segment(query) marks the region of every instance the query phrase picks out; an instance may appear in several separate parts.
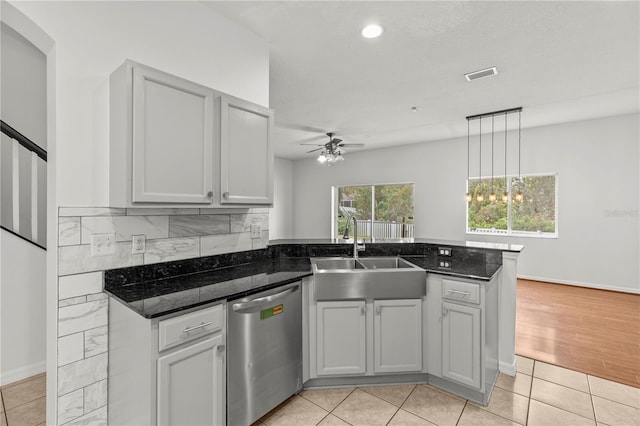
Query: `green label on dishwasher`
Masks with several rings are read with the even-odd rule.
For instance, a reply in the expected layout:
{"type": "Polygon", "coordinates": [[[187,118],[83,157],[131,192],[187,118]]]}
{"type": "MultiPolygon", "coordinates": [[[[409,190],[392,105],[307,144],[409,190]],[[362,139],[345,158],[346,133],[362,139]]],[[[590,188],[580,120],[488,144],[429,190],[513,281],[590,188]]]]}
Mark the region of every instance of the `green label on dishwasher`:
{"type": "Polygon", "coordinates": [[[283,305],[281,304],[276,306],[263,310],[260,312],[261,320],[263,320],[279,314],[283,312],[283,305]]]}

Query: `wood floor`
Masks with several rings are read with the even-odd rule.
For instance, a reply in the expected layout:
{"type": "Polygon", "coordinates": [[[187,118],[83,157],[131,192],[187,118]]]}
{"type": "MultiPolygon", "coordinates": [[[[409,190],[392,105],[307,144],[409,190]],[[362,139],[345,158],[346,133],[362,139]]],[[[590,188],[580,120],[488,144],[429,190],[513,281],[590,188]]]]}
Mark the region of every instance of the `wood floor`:
{"type": "Polygon", "coordinates": [[[640,388],[640,295],[518,279],[517,288],[516,337],[516,353],[520,355],[640,388]]]}

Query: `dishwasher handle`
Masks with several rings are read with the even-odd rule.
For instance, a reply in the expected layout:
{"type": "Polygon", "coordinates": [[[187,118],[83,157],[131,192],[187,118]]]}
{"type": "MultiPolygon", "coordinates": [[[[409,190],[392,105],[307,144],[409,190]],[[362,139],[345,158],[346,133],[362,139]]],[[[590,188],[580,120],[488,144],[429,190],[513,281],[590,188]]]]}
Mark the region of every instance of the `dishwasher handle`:
{"type": "Polygon", "coordinates": [[[245,302],[236,303],[232,304],[233,311],[238,312],[244,311],[263,305],[282,299],[295,292],[300,288],[299,284],[275,294],[263,297],[258,298],[245,302]]]}

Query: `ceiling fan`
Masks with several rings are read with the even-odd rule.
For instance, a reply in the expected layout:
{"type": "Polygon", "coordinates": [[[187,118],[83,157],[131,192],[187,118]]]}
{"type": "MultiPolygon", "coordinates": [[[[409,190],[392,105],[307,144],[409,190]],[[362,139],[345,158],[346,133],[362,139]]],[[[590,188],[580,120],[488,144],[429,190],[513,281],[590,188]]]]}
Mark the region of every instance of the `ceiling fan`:
{"type": "Polygon", "coordinates": [[[325,133],[329,138],[328,142],[324,144],[313,144],[303,143],[303,145],[315,145],[320,147],[307,152],[308,153],[319,151],[321,152],[317,160],[321,163],[326,163],[329,165],[334,164],[335,162],[344,160],[343,154],[345,153],[344,147],[353,147],[355,148],[364,147],[364,144],[360,143],[351,144],[343,143],[343,140],[335,137],[333,132],[325,133]]]}

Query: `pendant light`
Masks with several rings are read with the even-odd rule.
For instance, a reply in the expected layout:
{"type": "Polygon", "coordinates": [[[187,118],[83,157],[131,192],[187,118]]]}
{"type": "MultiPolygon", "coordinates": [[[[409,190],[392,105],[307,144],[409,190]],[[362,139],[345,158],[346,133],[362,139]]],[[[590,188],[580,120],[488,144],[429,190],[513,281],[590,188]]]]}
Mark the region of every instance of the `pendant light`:
{"type": "Polygon", "coordinates": [[[509,197],[509,193],[507,190],[508,186],[507,179],[507,128],[508,130],[507,121],[507,112],[504,115],[505,120],[504,131],[504,182],[505,188],[502,197],[502,202],[508,202],[509,197]]]}
{"type": "MultiPolygon", "coordinates": [[[[514,198],[518,201],[524,201],[524,195],[521,189],[521,157],[520,153],[521,145],[521,115],[522,107],[521,107],[474,115],[466,117],[468,123],[467,130],[467,182],[469,182],[470,168],[470,120],[479,119],[479,179],[477,195],[475,199],[479,202],[484,201],[484,195],[482,189],[482,119],[491,116],[492,120],[491,141],[491,187],[488,199],[493,202],[497,200],[497,196],[494,191],[494,153],[495,131],[495,116],[504,115],[505,122],[504,127],[504,170],[505,188],[501,198],[505,202],[509,202],[509,197],[507,175],[507,162],[508,114],[518,112],[519,116],[518,121],[518,182],[513,186],[517,186],[518,190],[514,198]]],[[[471,202],[473,198],[468,185],[467,189],[466,198],[467,202],[471,202]]]]}
{"type": "Polygon", "coordinates": [[[491,145],[491,187],[489,197],[489,201],[493,202],[496,201],[496,195],[494,191],[494,169],[493,165],[494,155],[494,117],[492,114],[491,119],[492,117],[492,122],[491,145]]]}
{"type": "Polygon", "coordinates": [[[521,188],[522,184],[521,175],[521,121],[521,111],[519,111],[518,122],[518,190],[516,194],[515,199],[520,202],[523,202],[524,198],[524,195],[521,188]]]}
{"type": "Polygon", "coordinates": [[[472,199],[472,197],[469,191],[469,177],[470,171],[469,173],[470,167],[470,123],[468,119],[467,122],[467,131],[468,129],[467,136],[467,190],[465,198],[468,204],[472,199]]]}
{"type": "Polygon", "coordinates": [[[482,189],[482,173],[481,169],[482,157],[482,118],[480,118],[479,133],[479,182],[478,186],[480,191],[478,193],[476,199],[478,202],[482,202],[484,199],[484,197],[482,189]]]}

